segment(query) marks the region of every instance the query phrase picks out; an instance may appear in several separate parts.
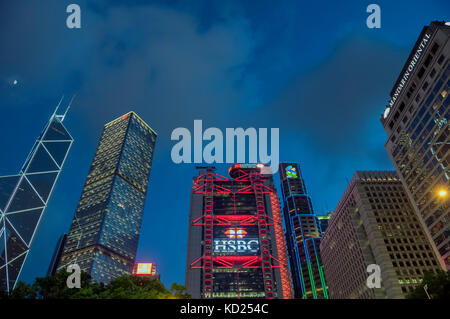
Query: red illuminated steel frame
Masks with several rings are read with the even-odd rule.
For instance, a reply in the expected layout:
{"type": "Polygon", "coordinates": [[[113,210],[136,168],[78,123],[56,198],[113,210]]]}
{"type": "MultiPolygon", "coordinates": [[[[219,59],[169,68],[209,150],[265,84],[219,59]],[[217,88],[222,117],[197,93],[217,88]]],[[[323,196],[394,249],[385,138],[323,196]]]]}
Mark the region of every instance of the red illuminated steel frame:
{"type": "Polygon", "coordinates": [[[267,220],[264,205],[262,176],[256,172],[252,172],[250,179],[254,188],[254,191],[256,199],[256,203],[258,222],[258,227],[260,242],[261,257],[263,274],[263,278],[266,296],[269,298],[273,298],[273,286],[272,265],[272,261],[269,249],[268,231],[267,220]]]}
{"type": "Polygon", "coordinates": [[[206,173],[205,194],[205,215],[204,235],[205,243],[204,256],[203,279],[203,292],[205,298],[212,298],[213,278],[213,260],[212,251],[213,229],[214,222],[213,219],[213,207],[214,185],[215,176],[213,168],[208,168],[206,173]]]}
{"type": "Polygon", "coordinates": [[[278,249],[279,264],[283,265],[285,266],[280,267],[280,273],[282,285],[283,295],[285,299],[293,299],[294,297],[291,282],[291,275],[289,270],[287,266],[287,262],[288,258],[286,247],[286,241],[284,231],[282,224],[282,215],[280,206],[279,199],[276,193],[272,192],[270,195],[270,199],[272,208],[273,222],[275,234],[275,238],[277,247],[283,247],[278,249]]]}
{"type": "Polygon", "coordinates": [[[287,267],[288,260],[280,207],[276,190],[267,187],[263,182],[264,177],[257,170],[252,170],[250,174],[243,170],[239,170],[240,175],[234,181],[250,181],[251,185],[243,187],[235,192],[215,183],[219,181],[233,181],[233,180],[215,173],[215,168],[208,167],[205,174],[198,176],[193,183],[193,193],[204,195],[204,214],[192,222],[192,226],[203,226],[205,246],[203,255],[190,264],[192,269],[202,269],[203,293],[204,298],[211,298],[213,290],[213,268],[262,268],[266,298],[274,298],[273,268],[280,268],[281,285],[284,299],[293,299],[290,273],[287,267]],[[235,227],[253,225],[257,225],[260,239],[260,256],[214,256],[212,249],[213,233],[214,225],[224,226],[229,225],[235,227]],[[234,197],[238,194],[254,194],[256,199],[256,215],[240,215],[234,206],[234,214],[226,215],[214,214],[213,201],[214,193],[229,193],[234,197]],[[269,227],[273,227],[275,235],[275,241],[278,254],[278,259],[270,255],[269,227]],[[266,213],[264,197],[268,193],[273,217],[269,217],[266,213]]]}

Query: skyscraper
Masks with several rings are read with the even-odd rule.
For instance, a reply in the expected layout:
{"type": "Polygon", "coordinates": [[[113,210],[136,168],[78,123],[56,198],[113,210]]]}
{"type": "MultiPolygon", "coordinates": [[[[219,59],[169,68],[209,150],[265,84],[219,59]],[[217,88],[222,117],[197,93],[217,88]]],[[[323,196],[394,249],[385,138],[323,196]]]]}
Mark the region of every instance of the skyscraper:
{"type": "Polygon", "coordinates": [[[67,237],[59,264],[59,268],[75,263],[79,265],[82,271],[87,271],[95,281],[106,283],[120,276],[132,273],[138,242],[148,183],[155,143],[157,135],[148,125],[133,112],[129,112],[104,126],[103,132],[92,163],[67,237]]]}
{"type": "Polygon", "coordinates": [[[279,169],[283,202],[283,211],[286,230],[286,237],[295,298],[312,299],[319,299],[328,298],[327,288],[322,268],[323,268],[319,248],[321,235],[322,235],[319,221],[313,210],[311,199],[307,193],[304,181],[298,164],[294,163],[280,163],[279,169]]]}
{"type": "Polygon", "coordinates": [[[187,292],[194,298],[292,298],[292,292],[279,200],[273,184],[271,169],[261,164],[236,164],[229,168],[230,178],[217,174],[214,167],[200,167],[198,176],[194,177],[191,195],[186,273],[187,292]]]}
{"type": "Polygon", "coordinates": [[[62,115],[58,114],[58,106],[31,150],[19,174],[0,177],[0,289],[9,292],[14,288],[31,247],[32,242],[40,221],[42,217],[73,141],[70,135],[62,123],[68,110],[62,115]]]}
{"type": "Polygon", "coordinates": [[[424,27],[391,92],[391,98],[382,116],[381,121],[388,136],[385,147],[405,188],[415,211],[426,229],[435,249],[441,257],[441,266],[450,271],[450,211],[449,207],[450,199],[450,128],[449,123],[450,109],[449,105],[450,79],[450,23],[433,22],[428,26],[424,27]]]}
{"type": "Polygon", "coordinates": [[[327,230],[322,239],[320,247],[331,299],[382,299],[386,298],[395,299],[404,298],[407,292],[413,289],[421,282],[424,272],[428,270],[435,272],[440,269],[438,260],[432,248],[431,244],[410,204],[401,182],[394,171],[360,171],[356,172],[331,216],[327,230]],[[368,276],[373,274],[373,270],[367,271],[368,265],[379,265],[381,274],[381,288],[368,288],[367,283],[368,276]]]}

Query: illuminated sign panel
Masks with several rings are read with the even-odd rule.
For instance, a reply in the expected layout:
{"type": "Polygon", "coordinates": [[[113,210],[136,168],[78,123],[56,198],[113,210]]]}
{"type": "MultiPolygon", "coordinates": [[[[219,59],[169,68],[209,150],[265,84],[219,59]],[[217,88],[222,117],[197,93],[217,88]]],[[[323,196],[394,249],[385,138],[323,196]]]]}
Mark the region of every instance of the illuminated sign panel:
{"type": "Polygon", "coordinates": [[[235,253],[254,253],[258,252],[259,248],[259,243],[258,239],[251,239],[231,240],[227,240],[215,239],[214,242],[214,252],[235,253]]]}
{"type": "Polygon", "coordinates": [[[402,90],[407,84],[411,74],[412,74],[421,56],[423,51],[427,45],[429,40],[432,36],[430,34],[426,34],[422,40],[419,45],[406,70],[403,75],[401,80],[393,94],[390,101],[389,100],[388,106],[385,110],[383,116],[385,119],[389,115],[390,111],[394,105],[402,90]]]}
{"type": "Polygon", "coordinates": [[[246,238],[247,234],[252,231],[241,228],[226,228],[225,230],[221,230],[214,240],[213,249],[215,253],[228,253],[251,254],[259,252],[259,240],[256,238],[246,238]],[[226,238],[221,238],[224,234],[226,238]]]}
{"type": "Polygon", "coordinates": [[[137,265],[135,274],[140,275],[150,275],[155,274],[155,268],[153,264],[154,263],[138,263],[137,265]]]}
{"type": "Polygon", "coordinates": [[[287,166],[285,171],[286,173],[287,178],[298,178],[297,172],[296,168],[291,165],[290,165],[288,166],[287,166]]]}

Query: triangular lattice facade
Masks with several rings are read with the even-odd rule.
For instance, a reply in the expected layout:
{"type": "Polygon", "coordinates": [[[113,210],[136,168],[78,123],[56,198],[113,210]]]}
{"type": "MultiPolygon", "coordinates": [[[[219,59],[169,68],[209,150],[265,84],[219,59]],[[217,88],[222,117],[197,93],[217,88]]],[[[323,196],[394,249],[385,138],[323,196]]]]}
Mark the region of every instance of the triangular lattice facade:
{"type": "Polygon", "coordinates": [[[31,246],[32,241],[62,167],[72,144],[74,140],[63,125],[64,115],[56,115],[55,111],[43,132],[37,140],[19,174],[0,177],[0,290],[11,291],[15,286],[31,246]]]}

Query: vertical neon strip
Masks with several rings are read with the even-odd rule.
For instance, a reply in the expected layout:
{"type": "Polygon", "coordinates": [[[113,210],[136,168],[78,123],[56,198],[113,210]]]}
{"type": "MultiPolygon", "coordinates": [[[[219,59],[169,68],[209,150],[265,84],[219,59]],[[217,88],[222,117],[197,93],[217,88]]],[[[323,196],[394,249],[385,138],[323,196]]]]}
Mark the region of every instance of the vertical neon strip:
{"type": "Polygon", "coordinates": [[[324,266],[319,266],[319,272],[320,276],[323,289],[323,291],[325,299],[329,299],[328,297],[326,285],[325,280],[322,269],[323,267],[324,266]]]}
{"type": "MultiPolygon", "coordinates": [[[[300,257],[299,250],[298,252],[299,247],[297,239],[297,234],[295,231],[294,224],[292,223],[293,232],[295,236],[295,241],[294,246],[296,249],[296,256],[298,268],[299,269],[301,278],[299,278],[300,280],[302,291],[304,296],[306,296],[306,289],[304,283],[305,282],[304,277],[302,270],[302,265],[299,255],[300,257]]],[[[305,248],[304,243],[304,238],[302,229],[302,225],[301,221],[300,216],[296,215],[297,218],[299,223],[299,228],[301,233],[302,241],[303,248],[305,248]]],[[[294,202],[293,200],[295,209],[296,209],[295,200],[294,202]]],[[[307,259],[308,257],[306,253],[307,259]]]]}
{"type": "Polygon", "coordinates": [[[308,268],[309,274],[311,285],[313,296],[314,299],[317,299],[317,295],[315,286],[314,281],[313,272],[312,274],[311,264],[309,260],[307,264],[308,268]]]}
{"type": "Polygon", "coordinates": [[[300,273],[301,278],[300,279],[301,287],[303,294],[306,300],[306,289],[304,285],[304,278],[302,270],[301,263],[298,264],[298,269],[300,273]]]}
{"type": "Polygon", "coordinates": [[[317,266],[319,271],[319,275],[320,275],[323,292],[325,298],[328,299],[327,289],[326,288],[326,284],[322,269],[324,267],[319,263],[318,254],[315,243],[313,240],[313,245],[315,252],[317,266]]]}
{"type": "MultiPolygon", "coordinates": [[[[317,299],[317,295],[316,291],[314,278],[311,265],[311,260],[309,256],[309,250],[307,244],[307,240],[305,240],[304,243],[305,254],[307,258],[307,263],[309,274],[309,278],[311,283],[311,287],[314,299],[317,299]]],[[[315,249],[314,241],[312,241],[313,247],[315,249]]],[[[315,255],[316,257],[317,259],[317,255],[315,255]]]]}

